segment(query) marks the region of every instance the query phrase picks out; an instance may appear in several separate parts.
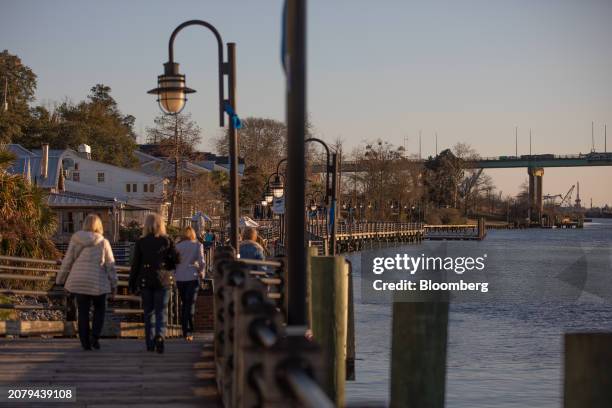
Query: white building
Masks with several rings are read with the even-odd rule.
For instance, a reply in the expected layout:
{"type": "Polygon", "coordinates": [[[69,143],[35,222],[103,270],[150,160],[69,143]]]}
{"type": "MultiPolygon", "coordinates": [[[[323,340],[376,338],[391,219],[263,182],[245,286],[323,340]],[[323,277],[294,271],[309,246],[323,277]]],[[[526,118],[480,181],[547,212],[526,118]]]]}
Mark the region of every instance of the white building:
{"type": "Polygon", "coordinates": [[[99,162],[91,159],[91,148],[86,145],[79,146],[79,153],[69,149],[48,149],[48,145],[40,149],[30,151],[19,145],[8,145],[9,150],[18,157],[9,171],[22,174],[33,183],[50,192],[49,206],[56,211],[60,228],[57,235],[67,235],[81,227],[82,221],[88,213],[96,213],[100,215],[110,238],[116,239],[119,225],[128,223],[133,220],[141,223],[146,212],[155,211],[165,216],[167,212],[166,187],[168,182],[166,178],[156,175],[99,162]]]}

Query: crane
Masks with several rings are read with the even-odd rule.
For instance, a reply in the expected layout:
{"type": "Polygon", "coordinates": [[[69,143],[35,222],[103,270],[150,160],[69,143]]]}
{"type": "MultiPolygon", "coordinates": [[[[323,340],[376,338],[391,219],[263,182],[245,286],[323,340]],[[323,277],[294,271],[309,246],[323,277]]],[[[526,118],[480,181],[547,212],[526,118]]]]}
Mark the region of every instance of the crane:
{"type": "Polygon", "coordinates": [[[562,200],[559,204],[560,207],[566,204],[570,206],[571,197],[573,192],[575,188],[575,185],[572,185],[565,195],[561,194],[557,194],[553,195],[549,194],[543,196],[544,201],[545,200],[550,200],[550,204],[555,205],[556,205],[555,200],[558,198],[562,200]]]}
{"type": "Polygon", "coordinates": [[[560,208],[561,207],[565,204],[567,204],[568,206],[572,206],[571,205],[570,203],[572,194],[575,188],[575,185],[572,185],[571,187],[565,195],[562,200],[560,204],[560,208]]]}

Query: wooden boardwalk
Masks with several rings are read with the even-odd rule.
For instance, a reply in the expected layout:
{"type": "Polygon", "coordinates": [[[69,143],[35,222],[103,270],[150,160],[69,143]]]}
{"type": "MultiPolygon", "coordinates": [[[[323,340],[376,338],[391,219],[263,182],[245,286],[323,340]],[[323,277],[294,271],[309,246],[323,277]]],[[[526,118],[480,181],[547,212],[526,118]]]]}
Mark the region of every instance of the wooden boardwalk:
{"type": "MultiPolygon", "coordinates": [[[[216,407],[221,406],[216,392],[212,339],[211,335],[201,335],[191,344],[181,339],[167,340],[165,354],[145,352],[144,341],[140,339],[101,339],[101,350],[82,351],[78,339],[52,339],[30,338],[0,339],[0,386],[64,386],[76,387],[76,403],[19,403],[12,406],[124,407],[216,407]]],[[[7,403],[0,403],[2,407],[11,406],[7,403]]]]}

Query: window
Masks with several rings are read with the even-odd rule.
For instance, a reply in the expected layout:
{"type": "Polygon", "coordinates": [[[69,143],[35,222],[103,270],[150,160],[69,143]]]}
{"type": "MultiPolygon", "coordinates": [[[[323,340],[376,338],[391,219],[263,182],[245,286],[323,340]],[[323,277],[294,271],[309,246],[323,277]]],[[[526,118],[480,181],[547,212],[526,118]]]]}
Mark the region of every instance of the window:
{"type": "Polygon", "coordinates": [[[80,173],[78,172],[74,172],[73,171],[72,176],[73,181],[78,182],[80,181],[80,173]]]}
{"type": "Polygon", "coordinates": [[[79,165],[78,163],[74,163],[74,170],[78,170],[77,171],[79,170],[79,165]]]}
{"type": "Polygon", "coordinates": [[[146,194],[148,191],[148,186],[145,182],[145,184],[143,184],[143,190],[146,194]]]}
{"type": "Polygon", "coordinates": [[[97,179],[98,183],[104,183],[105,181],[105,173],[103,172],[98,172],[97,175],[97,179]]]}
{"type": "Polygon", "coordinates": [[[132,192],[134,192],[134,193],[138,191],[137,188],[137,184],[132,184],[132,192]]]}
{"type": "Polygon", "coordinates": [[[126,184],[126,192],[129,192],[127,193],[131,192],[131,184],[126,184]]]}
{"type": "Polygon", "coordinates": [[[154,184],[150,184],[149,187],[149,191],[150,193],[154,193],[155,191],[155,186],[154,184]]]}

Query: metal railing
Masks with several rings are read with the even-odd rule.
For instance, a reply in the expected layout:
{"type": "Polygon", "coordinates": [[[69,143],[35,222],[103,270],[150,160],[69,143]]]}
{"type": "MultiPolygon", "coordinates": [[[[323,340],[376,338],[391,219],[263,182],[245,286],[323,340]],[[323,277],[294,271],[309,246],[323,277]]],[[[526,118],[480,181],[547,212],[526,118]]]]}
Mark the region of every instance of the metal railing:
{"type": "Polygon", "coordinates": [[[220,248],[215,257],[214,285],[215,335],[215,359],[217,371],[217,386],[225,407],[239,407],[247,405],[277,407],[295,406],[316,407],[333,407],[332,403],[320,387],[324,364],[322,349],[315,343],[308,341],[303,333],[293,334],[286,326],[286,313],[284,291],[285,273],[284,260],[257,261],[245,259],[234,259],[232,248],[220,248]]]}

